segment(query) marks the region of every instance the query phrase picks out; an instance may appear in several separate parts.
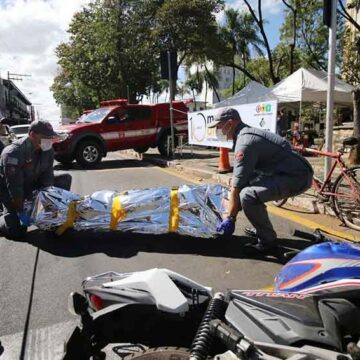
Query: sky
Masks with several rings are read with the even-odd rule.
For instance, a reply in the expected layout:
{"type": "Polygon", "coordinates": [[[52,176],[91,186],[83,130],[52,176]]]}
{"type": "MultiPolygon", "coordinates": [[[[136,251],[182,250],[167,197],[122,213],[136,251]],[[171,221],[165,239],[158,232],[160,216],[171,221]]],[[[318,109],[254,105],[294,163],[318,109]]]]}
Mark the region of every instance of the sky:
{"type": "MultiPolygon", "coordinates": [[[[13,81],[16,85],[34,105],[41,118],[51,121],[55,125],[60,123],[60,109],[56,104],[51,92],[49,89],[57,72],[57,59],[55,53],[55,49],[59,43],[68,41],[67,29],[74,14],[91,1],[88,0],[0,0],[0,74],[2,78],[8,79],[8,73],[30,75],[22,77],[23,81],[13,81]]],[[[268,21],[266,28],[271,47],[275,46],[279,40],[278,30],[282,20],[282,0],[263,0],[263,17],[268,21]]],[[[245,9],[244,1],[240,0],[227,0],[225,6],[240,9],[245,9]]],[[[218,21],[222,20],[222,14],[218,14],[218,21]]],[[[251,4],[257,4],[257,0],[252,0],[251,4]]],[[[13,77],[20,77],[15,75],[9,75],[13,77]]]]}

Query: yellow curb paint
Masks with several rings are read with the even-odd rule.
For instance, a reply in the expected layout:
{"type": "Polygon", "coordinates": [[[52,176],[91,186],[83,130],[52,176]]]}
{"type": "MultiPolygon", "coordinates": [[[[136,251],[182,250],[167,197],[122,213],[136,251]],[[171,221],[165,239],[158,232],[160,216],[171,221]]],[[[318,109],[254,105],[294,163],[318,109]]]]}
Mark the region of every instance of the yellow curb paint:
{"type": "Polygon", "coordinates": [[[289,211],[270,205],[267,208],[270,213],[290,220],[293,222],[300,224],[305,227],[312,229],[316,229],[317,228],[331,235],[337,236],[351,241],[360,242],[360,237],[336,230],[321,224],[315,222],[305,218],[292,213],[289,211]]]}

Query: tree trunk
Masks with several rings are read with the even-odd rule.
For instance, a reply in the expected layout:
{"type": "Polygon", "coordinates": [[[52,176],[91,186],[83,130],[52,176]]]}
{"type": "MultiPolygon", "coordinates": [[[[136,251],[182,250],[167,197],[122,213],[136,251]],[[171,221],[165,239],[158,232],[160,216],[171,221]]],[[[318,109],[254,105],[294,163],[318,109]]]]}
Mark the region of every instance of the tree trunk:
{"type": "Polygon", "coordinates": [[[353,135],[357,138],[359,142],[358,144],[350,153],[349,159],[351,164],[359,164],[360,162],[360,87],[359,85],[354,87],[354,89],[352,93],[353,99],[353,112],[354,130],[353,135]]]}
{"type": "Polygon", "coordinates": [[[205,102],[204,107],[206,111],[207,108],[207,96],[208,84],[206,80],[205,82],[205,102]]]}
{"type": "Polygon", "coordinates": [[[176,84],[176,80],[174,80],[172,81],[170,86],[172,86],[172,97],[171,101],[174,101],[175,99],[175,98],[177,91],[176,84]]]}

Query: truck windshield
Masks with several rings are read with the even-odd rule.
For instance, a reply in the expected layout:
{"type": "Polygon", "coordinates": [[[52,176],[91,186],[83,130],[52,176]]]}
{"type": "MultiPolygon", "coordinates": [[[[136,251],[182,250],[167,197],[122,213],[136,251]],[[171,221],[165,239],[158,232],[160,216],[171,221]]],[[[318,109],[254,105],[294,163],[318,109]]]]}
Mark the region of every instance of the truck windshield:
{"type": "Polygon", "coordinates": [[[112,109],[113,108],[101,108],[96,110],[95,110],[90,113],[86,116],[82,116],[77,122],[78,123],[100,123],[104,118],[112,109]]]}

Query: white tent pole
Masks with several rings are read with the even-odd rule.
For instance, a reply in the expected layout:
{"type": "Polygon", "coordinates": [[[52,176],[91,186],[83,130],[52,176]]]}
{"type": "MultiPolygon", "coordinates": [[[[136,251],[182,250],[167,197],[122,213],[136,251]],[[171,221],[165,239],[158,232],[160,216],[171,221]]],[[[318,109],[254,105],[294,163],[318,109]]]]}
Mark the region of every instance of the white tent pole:
{"type": "MultiPolygon", "coordinates": [[[[335,61],[336,39],[336,20],[337,4],[337,0],[332,0],[331,11],[331,26],[329,29],[329,40],[328,63],[328,79],[327,100],[326,117],[325,140],[325,151],[330,152],[332,151],[333,129],[333,116],[334,96],[335,74],[335,61]]],[[[329,156],[325,158],[324,175],[324,179],[325,179],[330,169],[332,160],[329,156]]]]}

